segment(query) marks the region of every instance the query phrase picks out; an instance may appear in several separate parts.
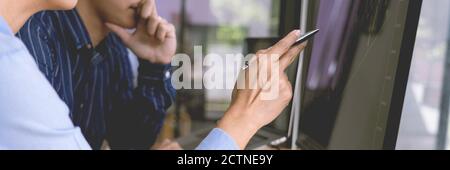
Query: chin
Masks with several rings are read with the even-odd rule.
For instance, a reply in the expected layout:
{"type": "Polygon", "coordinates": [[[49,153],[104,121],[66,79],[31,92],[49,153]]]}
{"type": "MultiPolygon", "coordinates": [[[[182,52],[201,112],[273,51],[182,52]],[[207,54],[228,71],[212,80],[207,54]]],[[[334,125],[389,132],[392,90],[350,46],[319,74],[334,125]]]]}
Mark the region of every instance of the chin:
{"type": "Polygon", "coordinates": [[[78,2],[78,0],[49,0],[49,9],[54,10],[69,10],[75,8],[78,2]]]}
{"type": "Polygon", "coordinates": [[[121,20],[123,21],[117,24],[121,26],[128,29],[132,29],[137,27],[137,23],[135,19],[133,18],[129,18],[127,19],[121,20]]]}
{"type": "Polygon", "coordinates": [[[137,27],[137,23],[135,22],[130,22],[126,24],[122,27],[129,29],[133,29],[137,27]]]}

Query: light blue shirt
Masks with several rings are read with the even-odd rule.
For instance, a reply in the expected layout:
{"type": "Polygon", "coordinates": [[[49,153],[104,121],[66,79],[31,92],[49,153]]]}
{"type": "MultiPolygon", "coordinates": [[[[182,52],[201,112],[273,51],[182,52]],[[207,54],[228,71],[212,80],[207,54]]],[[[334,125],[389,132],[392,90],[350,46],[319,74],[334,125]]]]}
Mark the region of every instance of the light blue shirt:
{"type": "Polygon", "coordinates": [[[214,128],[209,134],[201,143],[196,149],[197,150],[239,150],[239,148],[235,142],[227,133],[222,130],[218,128],[214,128]]]}
{"type": "Polygon", "coordinates": [[[3,34],[12,35],[13,33],[9,26],[8,26],[6,22],[3,18],[3,17],[0,16],[0,34],[3,34]]]}
{"type": "Polygon", "coordinates": [[[14,37],[13,33],[4,20],[0,18],[0,120],[0,149],[90,149],[79,128],[73,125],[68,113],[68,108],[63,102],[38,68],[37,65],[22,42],[18,38],[14,37]]]}
{"type": "MultiPolygon", "coordinates": [[[[69,116],[69,111],[67,106],[59,97],[45,77],[38,68],[34,60],[22,42],[14,36],[10,28],[1,16],[0,18],[0,149],[51,149],[74,150],[89,150],[91,148],[83,136],[79,127],[74,126],[69,116]]],[[[230,136],[220,129],[215,128],[196,149],[201,150],[235,150],[239,149],[234,141],[230,136]]]]}

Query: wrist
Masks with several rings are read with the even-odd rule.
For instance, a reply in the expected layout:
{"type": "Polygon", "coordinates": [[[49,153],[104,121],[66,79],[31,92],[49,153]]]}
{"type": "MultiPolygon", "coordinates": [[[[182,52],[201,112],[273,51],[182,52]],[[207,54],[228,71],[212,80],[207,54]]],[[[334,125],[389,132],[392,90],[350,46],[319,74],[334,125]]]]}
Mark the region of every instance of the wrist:
{"type": "Polygon", "coordinates": [[[149,77],[150,79],[157,80],[163,80],[170,79],[171,77],[171,72],[170,74],[171,69],[171,65],[167,64],[154,64],[150,62],[146,61],[148,60],[139,59],[139,68],[138,70],[140,77],[149,77]]]}
{"type": "Polygon", "coordinates": [[[234,139],[241,149],[245,149],[245,148],[250,140],[257,132],[260,128],[254,120],[246,113],[247,112],[243,110],[239,112],[235,111],[227,111],[222,119],[218,122],[218,126],[217,127],[221,129],[234,139]]]}

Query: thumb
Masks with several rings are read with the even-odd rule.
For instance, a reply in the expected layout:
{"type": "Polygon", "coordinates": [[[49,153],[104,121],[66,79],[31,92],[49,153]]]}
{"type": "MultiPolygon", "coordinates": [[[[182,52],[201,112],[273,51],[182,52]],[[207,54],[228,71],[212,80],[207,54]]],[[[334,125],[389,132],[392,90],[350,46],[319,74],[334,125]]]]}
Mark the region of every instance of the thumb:
{"type": "Polygon", "coordinates": [[[115,24],[109,23],[105,23],[106,26],[113,32],[117,34],[122,41],[126,44],[128,44],[132,36],[132,34],[127,31],[128,30],[124,28],[115,24]]]}

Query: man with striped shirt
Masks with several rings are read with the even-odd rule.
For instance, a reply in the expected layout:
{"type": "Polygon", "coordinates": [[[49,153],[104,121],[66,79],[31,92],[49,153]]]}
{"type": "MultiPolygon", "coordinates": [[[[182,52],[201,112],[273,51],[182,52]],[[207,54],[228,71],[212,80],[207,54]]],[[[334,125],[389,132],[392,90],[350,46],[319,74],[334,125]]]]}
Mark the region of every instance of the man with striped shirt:
{"type": "Polygon", "coordinates": [[[23,41],[38,64],[39,68],[50,82],[64,102],[68,105],[70,116],[74,124],[82,129],[83,134],[93,149],[99,149],[106,138],[112,149],[149,149],[154,142],[160,130],[167,108],[174,102],[175,92],[171,84],[170,61],[176,50],[176,38],[174,26],[162,19],[157,14],[154,0],[80,0],[75,9],[67,11],[44,11],[31,17],[17,35],[23,41]],[[133,72],[129,58],[127,47],[139,57],[139,73],[137,85],[133,83],[133,72]],[[136,28],[136,32],[129,34],[124,28],[136,28]],[[120,34],[110,33],[111,29],[120,34]]]}

